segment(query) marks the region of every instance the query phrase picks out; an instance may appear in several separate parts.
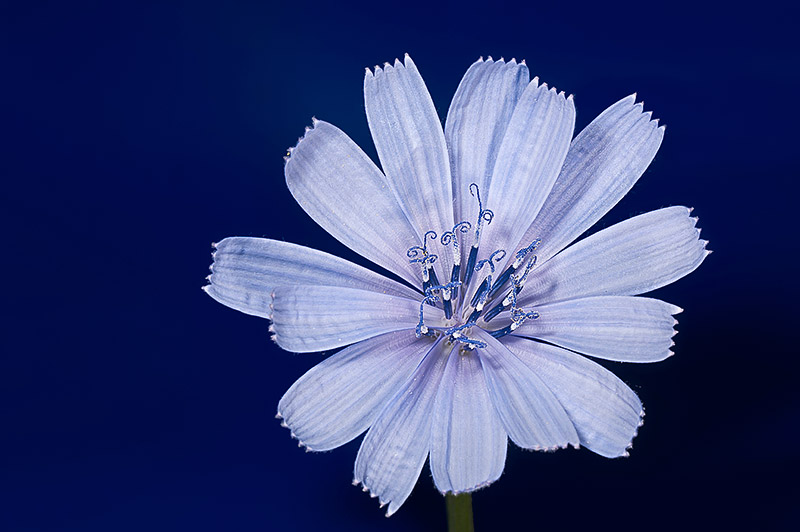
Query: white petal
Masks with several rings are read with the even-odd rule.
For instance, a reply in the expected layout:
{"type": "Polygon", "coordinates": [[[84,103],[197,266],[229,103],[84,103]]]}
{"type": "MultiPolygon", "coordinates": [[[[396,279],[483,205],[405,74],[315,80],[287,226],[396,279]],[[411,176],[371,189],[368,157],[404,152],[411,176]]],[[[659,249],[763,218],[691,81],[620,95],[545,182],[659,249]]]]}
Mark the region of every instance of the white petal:
{"type": "Polygon", "coordinates": [[[429,452],[433,404],[444,373],[447,357],[443,342],[438,342],[401,389],[382,412],[365,437],[359,450],[354,469],[355,483],[360,483],[374,496],[378,497],[381,504],[389,504],[387,516],[395,512],[411,493],[429,452]]]}
{"type": "Polygon", "coordinates": [[[574,298],[602,295],[635,295],[645,293],[673,282],[697,268],[709,252],[705,248],[706,241],[699,239],[699,229],[695,228],[696,218],[689,217],[690,209],[677,206],[662,209],[637,216],[600,231],[571,246],[532,272],[520,298],[520,306],[538,305],[574,298]]]}
{"type": "MultiPolygon", "coordinates": [[[[388,185],[394,192],[400,205],[420,235],[430,230],[440,233],[453,227],[452,190],[449,163],[443,131],[431,98],[419,72],[410,57],[406,55],[404,64],[397,59],[393,66],[387,63],[383,69],[376,68],[374,74],[368,71],[364,80],[365,102],[368,122],[388,185]]],[[[440,257],[437,266],[441,280],[450,274],[447,257],[440,257]]]]}
{"type": "Polygon", "coordinates": [[[642,422],[643,412],[641,403],[635,393],[611,372],[586,358],[558,347],[516,337],[505,337],[504,341],[507,347],[545,382],[561,403],[577,429],[581,444],[596,453],[606,457],[627,456],[627,451],[642,422]]]}
{"type": "Polygon", "coordinates": [[[443,380],[434,404],[430,456],[430,466],[436,486],[441,493],[449,492],[458,493],[476,490],[498,479],[504,468],[507,446],[507,436],[492,403],[485,381],[484,373],[477,355],[473,352],[466,355],[459,354],[458,350],[454,350],[449,357],[443,380]]]}
{"type": "Polygon", "coordinates": [[[481,329],[474,329],[477,338],[487,343],[487,347],[476,349],[486,376],[486,382],[494,405],[506,431],[513,442],[522,448],[540,450],[550,450],[578,444],[578,436],[572,423],[560,403],[542,380],[500,342],[481,329]]]}
{"type": "Polygon", "coordinates": [[[453,176],[455,221],[468,221],[473,224],[477,218],[478,209],[476,201],[469,193],[470,183],[476,183],[482,191],[486,191],[500,146],[515,107],[529,80],[529,74],[526,64],[517,64],[513,59],[507,63],[502,60],[496,62],[490,59],[486,61],[479,60],[468,69],[458,88],[450,106],[445,127],[445,135],[450,154],[451,170],[453,176]]]}
{"type": "MultiPolygon", "coordinates": [[[[350,288],[319,286],[303,286],[299,287],[279,287],[274,290],[272,324],[270,329],[274,334],[273,339],[284,349],[295,352],[311,352],[337,348],[381,334],[406,329],[414,329],[419,321],[420,301],[391,295],[350,288]]],[[[424,304],[425,324],[429,326],[441,326],[444,319],[441,309],[424,304]]]]}
{"type": "Polygon", "coordinates": [[[569,300],[535,307],[540,318],[525,321],[513,334],[544,340],[584,354],[610,360],[629,362],[654,362],[662,360],[673,354],[670,348],[673,344],[674,326],[677,322],[672,316],[683,311],[679,307],[651,298],[625,296],[601,296],[569,300]]]}
{"type": "Polygon", "coordinates": [[[420,284],[420,267],[408,263],[406,249],[419,243],[420,238],[397,202],[380,171],[361,149],[343,132],[331,124],[315,120],[314,125],[291,152],[285,167],[286,182],[295,199],[316,222],[337,239],[354,251],[416,285],[420,284]]]}
{"type": "Polygon", "coordinates": [[[658,126],[658,120],[651,120],[651,113],[643,113],[642,104],[635,104],[635,95],[621,100],[607,109],[578,134],[572,143],[560,174],[539,213],[519,243],[519,247],[525,246],[535,239],[542,239],[537,251],[538,260],[542,263],[562,249],[592,226],[626,194],[643,173],[654,157],[663,140],[664,128],[658,126]]]}
{"type": "Polygon", "coordinates": [[[515,109],[498,154],[486,200],[486,207],[494,211],[494,220],[486,226],[481,246],[486,254],[500,248],[507,249],[506,260],[510,260],[517,249],[511,249],[522,237],[529,223],[535,218],[557,178],[567,153],[574,129],[575,111],[573,99],[544,85],[538,86],[535,78],[524,91],[515,109]]]}
{"type": "Polygon", "coordinates": [[[309,450],[322,451],[333,449],[350,441],[366,430],[375,420],[382,409],[406,381],[431,348],[431,341],[426,338],[417,339],[413,331],[399,331],[371,338],[350,346],[331,356],[310,370],[291,386],[281,399],[278,408],[278,415],[301,443],[309,450]]]}
{"type": "Polygon", "coordinates": [[[269,318],[272,291],[279,286],[304,285],[321,285],[359,288],[409,298],[419,298],[418,294],[409,288],[341,258],[303,246],[269,239],[244,237],[229,237],[216,244],[209,278],[210,284],[203,288],[211,297],[225,305],[248,314],[269,318]]]}

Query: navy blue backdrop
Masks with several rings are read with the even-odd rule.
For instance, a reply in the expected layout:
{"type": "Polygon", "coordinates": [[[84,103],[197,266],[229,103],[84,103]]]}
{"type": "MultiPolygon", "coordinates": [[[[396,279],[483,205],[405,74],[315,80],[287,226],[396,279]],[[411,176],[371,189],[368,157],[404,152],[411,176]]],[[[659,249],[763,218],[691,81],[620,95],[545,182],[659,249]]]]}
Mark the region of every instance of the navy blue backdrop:
{"type": "Polygon", "coordinates": [[[649,413],[629,459],[607,460],[581,449],[548,454],[510,450],[505,475],[473,498],[479,530],[662,529],[697,526],[787,528],[798,521],[798,397],[797,302],[798,82],[794,19],[781,5],[760,2],[743,9],[726,4],[523,2],[496,1],[483,6],[452,2],[350,4],[287,2],[26,2],[2,6],[2,180],[4,327],[0,374],[0,529],[12,531],[267,530],[443,530],[444,506],[426,468],[405,506],[388,521],[372,499],[350,485],[358,440],[330,453],[304,453],[273,417],[279,397],[322,356],[285,353],[269,341],[267,322],[223,307],[202,293],[212,243],[230,235],[264,236],[298,242],[365,263],[314,224],[295,203],[284,186],[282,157],[314,115],[338,125],[375,158],[363,108],[363,68],[411,53],[443,118],[462,74],[479,55],[525,58],[534,76],[575,95],[579,130],[608,105],[635,91],[668,127],[665,141],[649,172],[600,225],[667,205],[692,205],[714,252],[694,274],[655,294],[682,307],[675,357],[653,365],[606,364],[640,395],[649,413]]]}

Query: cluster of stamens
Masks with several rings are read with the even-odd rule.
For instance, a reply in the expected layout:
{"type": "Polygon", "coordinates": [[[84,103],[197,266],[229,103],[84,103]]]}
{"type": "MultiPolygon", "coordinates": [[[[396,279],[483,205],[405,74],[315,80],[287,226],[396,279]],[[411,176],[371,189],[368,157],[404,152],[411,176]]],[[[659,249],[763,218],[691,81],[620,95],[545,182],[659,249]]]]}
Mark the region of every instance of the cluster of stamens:
{"type": "Polygon", "coordinates": [[[459,244],[459,236],[469,232],[473,225],[463,220],[441,235],[440,243],[444,247],[452,246],[452,260],[453,264],[450,280],[445,284],[440,284],[433,266],[439,256],[428,250],[428,241],[434,242],[438,239],[435,231],[427,231],[423,237],[422,245],[409,248],[407,254],[411,263],[417,263],[421,265],[424,297],[420,303],[419,321],[416,327],[416,336],[444,336],[451,342],[461,344],[464,351],[487,347],[486,342],[468,337],[469,329],[477,324],[479,317],[487,323],[505,310],[510,310],[511,324],[496,330],[486,331],[497,339],[514,331],[526,320],[538,318],[538,313],[518,308],[517,297],[537,259],[532,253],[541,241],[536,240],[516,253],[514,261],[495,279],[496,265],[506,258],[505,249],[494,250],[487,258],[477,260],[483,225],[491,223],[495,215],[490,209],[484,209],[477,184],[471,183],[469,191],[477,199],[479,212],[475,230],[474,242],[470,248],[462,282],[461,255],[459,244]],[[489,272],[479,285],[461,316],[463,323],[447,327],[430,328],[423,322],[425,305],[436,306],[441,302],[446,320],[453,318],[453,306],[464,297],[475,273],[481,271],[485,266],[489,272]],[[482,316],[486,304],[504,289],[509,280],[512,286],[504,298],[482,316]],[[516,274],[527,258],[527,262],[521,275],[516,274]]]}

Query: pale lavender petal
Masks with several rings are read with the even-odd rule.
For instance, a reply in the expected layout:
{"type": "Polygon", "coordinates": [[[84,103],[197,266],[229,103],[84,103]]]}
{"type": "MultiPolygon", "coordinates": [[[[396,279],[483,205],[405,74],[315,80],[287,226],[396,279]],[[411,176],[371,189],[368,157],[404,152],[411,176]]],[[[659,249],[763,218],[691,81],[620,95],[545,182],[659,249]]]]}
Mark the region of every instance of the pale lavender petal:
{"type": "Polygon", "coordinates": [[[644,113],[642,103],[635,104],[635,94],[619,101],[607,109],[578,134],[571,144],[562,170],[543,206],[520,242],[519,247],[526,246],[535,239],[540,239],[541,243],[537,249],[538,261],[542,263],[565,247],[593,225],[629,191],[651,162],[661,144],[665,129],[658,126],[658,120],[651,120],[651,113],[644,113]]]}
{"type": "Polygon", "coordinates": [[[331,356],[310,370],[292,385],[282,398],[278,406],[278,416],[301,444],[309,450],[320,451],[330,450],[350,441],[366,430],[377,418],[379,413],[405,382],[431,348],[431,341],[426,338],[417,339],[413,331],[399,331],[374,337],[348,347],[331,356]]]}
{"type": "Polygon", "coordinates": [[[589,359],[561,348],[517,337],[506,337],[505,344],[525,365],[536,373],[555,395],[575,425],[581,444],[596,453],[606,457],[627,456],[627,451],[641,424],[644,413],[640,401],[634,392],[612,373],[589,359]]]}
{"type": "Polygon", "coordinates": [[[696,269],[709,253],[705,248],[707,241],[699,239],[700,230],[695,227],[697,219],[690,216],[690,208],[677,206],[662,209],[637,216],[600,231],[576,243],[532,271],[520,298],[520,305],[528,306],[560,301],[567,299],[603,295],[635,295],[645,293],[673,282],[696,269]]]}
{"type": "Polygon", "coordinates": [[[506,260],[510,259],[518,249],[511,249],[523,236],[527,224],[535,218],[558,176],[567,153],[574,130],[575,110],[573,99],[544,85],[538,86],[536,77],[524,91],[515,109],[499,151],[486,197],[486,206],[494,212],[494,220],[486,226],[481,246],[486,254],[498,249],[507,249],[506,260]]]}
{"type": "Polygon", "coordinates": [[[388,504],[387,516],[393,514],[403,503],[412,491],[429,452],[433,404],[443,376],[450,347],[445,347],[445,342],[439,341],[401,389],[381,413],[366,435],[359,450],[354,469],[354,484],[363,483],[364,490],[379,498],[381,505],[388,504]]]}
{"type": "MultiPolygon", "coordinates": [[[[337,348],[381,334],[406,329],[414,329],[419,321],[420,301],[371,291],[348,288],[323,286],[299,286],[295,287],[279,287],[274,290],[271,332],[276,343],[284,349],[295,352],[312,352],[337,348]]],[[[425,324],[429,326],[441,326],[444,319],[441,309],[424,304],[425,324]]]]}
{"type": "Polygon", "coordinates": [[[358,288],[408,298],[420,298],[414,290],[341,258],[303,246],[269,239],[244,237],[229,237],[214,245],[213,261],[209,283],[203,288],[211,297],[225,305],[245,313],[262,317],[269,317],[272,291],[279,286],[306,285],[322,285],[358,288]]]}
{"type": "Polygon", "coordinates": [[[511,440],[520,447],[538,450],[552,450],[578,444],[578,436],[573,425],[561,404],[542,380],[500,342],[484,331],[473,327],[476,337],[488,345],[484,348],[476,349],[486,376],[486,383],[495,408],[511,440]]]}
{"type": "MultiPolygon", "coordinates": [[[[449,230],[453,226],[452,189],[449,162],[443,131],[433,103],[424,82],[411,58],[407,54],[403,64],[397,59],[393,66],[387,63],[382,69],[377,67],[374,73],[367,71],[364,83],[366,111],[369,125],[388,185],[394,192],[400,205],[420,235],[430,230],[438,232],[449,230]]],[[[441,257],[436,266],[442,279],[445,271],[449,276],[448,257],[441,257]]]]}
{"type": "Polygon", "coordinates": [[[676,332],[673,328],[677,322],[672,315],[682,312],[681,308],[656,299],[626,296],[598,296],[536,306],[539,318],[526,320],[513,334],[544,340],[587,355],[610,360],[628,362],[654,362],[663,360],[673,354],[670,349],[674,344],[672,338],[676,332]]]}
{"type": "Polygon", "coordinates": [[[498,479],[504,468],[507,446],[507,436],[499,417],[493,406],[486,384],[483,369],[476,353],[462,355],[455,349],[449,357],[442,382],[433,407],[433,418],[430,455],[430,468],[438,491],[458,493],[472,491],[485,486],[498,479]]]}
{"type": "Polygon", "coordinates": [[[292,150],[285,167],[286,182],[292,194],[305,211],[322,227],[341,242],[359,254],[400,276],[415,285],[421,284],[420,267],[409,263],[405,253],[408,248],[419,243],[420,238],[386,184],[386,179],[364,152],[343,132],[331,124],[315,120],[314,125],[292,150]]]}
{"type": "Polygon", "coordinates": [[[477,204],[469,192],[470,183],[476,183],[483,191],[487,190],[499,148],[517,102],[529,81],[528,69],[524,63],[518,64],[513,59],[507,63],[502,60],[494,62],[491,58],[487,61],[479,60],[468,69],[456,92],[449,109],[445,127],[445,135],[450,155],[451,171],[453,176],[455,221],[476,221],[478,210],[477,204]]]}

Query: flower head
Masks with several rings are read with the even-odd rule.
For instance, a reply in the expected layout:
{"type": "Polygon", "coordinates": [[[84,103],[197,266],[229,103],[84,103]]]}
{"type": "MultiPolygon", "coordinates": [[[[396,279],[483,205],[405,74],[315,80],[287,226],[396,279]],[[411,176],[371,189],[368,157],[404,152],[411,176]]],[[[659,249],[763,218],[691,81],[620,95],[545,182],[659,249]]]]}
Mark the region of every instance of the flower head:
{"type": "Polygon", "coordinates": [[[232,237],[217,243],[207,293],[223,304],[246,313],[270,319],[274,341],[291,352],[314,352],[345,347],[303,375],[281,398],[277,415],[304,447],[316,451],[332,450],[366,432],[355,463],[355,480],[393,512],[407,499],[427,459],[440,492],[470,492],[497,480],[504,469],[508,438],[525,449],[548,450],[581,445],[605,457],[625,456],[644,415],[637,395],[613,374],[583,355],[614,361],[653,362],[670,357],[677,306],[639,295],[673,282],[695,269],[708,253],[687,207],[670,207],[643,214],[573,242],[616,204],[641,176],[660,146],[664,131],[631,95],[610,106],[573,139],[575,111],[572,97],[529,78],[525,62],[478,60],[466,73],[451,103],[444,130],[417,67],[407,58],[367,72],[364,85],[367,117],[383,171],[341,129],[317,119],[288,155],[285,170],[288,187],[302,208],[336,239],[408,283],[397,282],[335,256],[298,245],[267,239],[232,237]]]}

